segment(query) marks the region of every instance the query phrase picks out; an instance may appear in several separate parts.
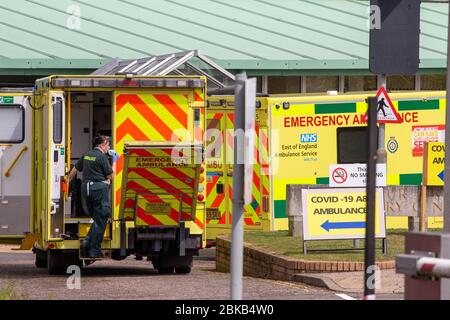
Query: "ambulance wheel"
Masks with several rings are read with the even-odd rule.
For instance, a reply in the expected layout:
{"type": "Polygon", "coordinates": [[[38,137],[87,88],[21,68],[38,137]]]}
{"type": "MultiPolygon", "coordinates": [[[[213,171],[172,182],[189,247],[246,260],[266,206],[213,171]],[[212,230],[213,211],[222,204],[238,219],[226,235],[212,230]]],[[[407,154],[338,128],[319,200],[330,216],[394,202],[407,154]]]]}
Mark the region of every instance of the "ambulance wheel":
{"type": "Polygon", "coordinates": [[[47,255],[45,251],[39,250],[37,248],[35,255],[35,266],[38,268],[47,268],[47,255]]]}
{"type": "Polygon", "coordinates": [[[175,267],[175,272],[178,274],[189,274],[191,271],[191,267],[189,266],[178,266],[180,267],[175,267]]]}
{"type": "Polygon", "coordinates": [[[57,251],[52,250],[48,250],[47,253],[47,265],[48,273],[51,275],[57,275],[64,274],[65,272],[63,257],[62,253],[57,251]]]}
{"type": "Polygon", "coordinates": [[[56,275],[65,274],[69,266],[74,265],[78,266],[81,270],[83,263],[79,258],[77,252],[68,252],[64,253],[59,251],[52,250],[48,250],[47,255],[47,265],[48,273],[52,275],[56,275]]]}
{"type": "Polygon", "coordinates": [[[158,272],[161,274],[172,274],[174,271],[174,267],[172,266],[168,266],[170,267],[161,267],[157,268],[158,272]]]}

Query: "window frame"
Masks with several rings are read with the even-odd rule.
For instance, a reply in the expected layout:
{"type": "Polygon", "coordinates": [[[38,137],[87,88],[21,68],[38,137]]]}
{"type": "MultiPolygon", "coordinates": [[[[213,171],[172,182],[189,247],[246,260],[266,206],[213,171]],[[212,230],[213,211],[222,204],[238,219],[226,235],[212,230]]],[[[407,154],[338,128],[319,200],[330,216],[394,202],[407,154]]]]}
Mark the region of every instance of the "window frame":
{"type": "Polygon", "coordinates": [[[62,99],[56,97],[56,101],[52,104],[52,140],[54,144],[62,144],[62,143],[64,139],[64,122],[63,124],[64,118],[63,114],[64,108],[64,104],[62,99]],[[59,102],[61,105],[60,117],[60,121],[61,125],[60,126],[60,140],[56,140],[55,137],[55,127],[56,129],[55,123],[56,119],[55,114],[55,107],[59,102]]]}
{"type": "Polygon", "coordinates": [[[22,134],[21,138],[23,139],[16,141],[8,141],[0,140],[0,144],[20,144],[24,142],[25,140],[25,128],[26,118],[25,120],[26,115],[24,106],[20,104],[0,104],[0,110],[4,108],[5,107],[14,107],[21,110],[22,112],[22,129],[21,134],[22,134]]]}
{"type": "MultiPolygon", "coordinates": [[[[362,163],[367,164],[368,162],[368,153],[365,161],[353,162],[345,161],[341,161],[341,152],[339,135],[339,131],[343,131],[345,130],[350,131],[354,131],[364,129],[366,132],[366,136],[367,138],[368,130],[368,126],[358,126],[354,127],[340,127],[336,128],[336,146],[337,150],[336,154],[337,156],[336,160],[337,164],[349,164],[362,163]]],[[[379,128],[377,125],[377,146],[378,144],[378,140],[379,138],[378,133],[379,128]]]]}

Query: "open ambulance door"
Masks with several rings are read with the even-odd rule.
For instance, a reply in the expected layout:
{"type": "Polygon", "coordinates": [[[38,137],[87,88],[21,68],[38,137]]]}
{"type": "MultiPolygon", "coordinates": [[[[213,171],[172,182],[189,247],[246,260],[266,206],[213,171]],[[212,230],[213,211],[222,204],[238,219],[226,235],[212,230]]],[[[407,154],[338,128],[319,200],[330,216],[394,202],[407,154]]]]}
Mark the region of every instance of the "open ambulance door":
{"type": "Polygon", "coordinates": [[[31,111],[30,96],[22,93],[14,93],[6,92],[0,94],[0,238],[10,238],[23,237],[25,233],[30,232],[30,223],[31,169],[31,111]]]}
{"type": "MultiPolygon", "coordinates": [[[[64,234],[65,195],[66,191],[66,124],[65,118],[66,109],[65,97],[63,91],[51,91],[49,98],[49,103],[46,109],[47,114],[44,115],[45,119],[48,119],[47,131],[48,135],[45,143],[47,144],[46,148],[47,166],[47,173],[46,177],[47,185],[48,204],[50,213],[48,234],[49,238],[60,239],[60,234],[64,234]]],[[[44,125],[44,131],[47,129],[44,125]]]]}

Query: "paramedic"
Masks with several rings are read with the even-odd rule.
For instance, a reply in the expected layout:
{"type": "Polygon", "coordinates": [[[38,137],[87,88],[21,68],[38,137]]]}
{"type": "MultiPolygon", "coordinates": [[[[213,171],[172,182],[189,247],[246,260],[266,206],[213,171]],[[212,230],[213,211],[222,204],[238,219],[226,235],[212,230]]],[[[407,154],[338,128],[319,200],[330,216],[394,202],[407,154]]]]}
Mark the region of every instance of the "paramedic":
{"type": "Polygon", "coordinates": [[[97,135],[94,140],[94,149],[86,153],[80,158],[71,171],[69,175],[69,181],[73,178],[78,171],[83,173],[81,189],[83,207],[85,211],[94,221],[86,237],[82,246],[82,256],[93,258],[102,258],[101,247],[108,219],[111,213],[110,192],[110,185],[113,178],[113,170],[106,155],[110,149],[110,137],[103,135],[97,135]]]}

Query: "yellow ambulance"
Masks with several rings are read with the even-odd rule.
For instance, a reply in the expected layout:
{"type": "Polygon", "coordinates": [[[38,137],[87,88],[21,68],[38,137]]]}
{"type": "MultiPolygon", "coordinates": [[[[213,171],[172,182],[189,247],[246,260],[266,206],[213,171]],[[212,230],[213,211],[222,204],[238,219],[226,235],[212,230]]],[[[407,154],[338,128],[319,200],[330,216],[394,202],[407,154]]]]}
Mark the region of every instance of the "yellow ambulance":
{"type": "MultiPolygon", "coordinates": [[[[254,170],[254,178],[253,203],[245,207],[245,225],[247,230],[285,230],[289,227],[286,211],[286,185],[291,184],[305,184],[312,185],[329,183],[329,164],[364,162],[367,154],[365,114],[367,110],[366,98],[376,92],[365,92],[333,95],[321,94],[295,95],[273,95],[257,98],[256,113],[256,137],[255,144],[256,156],[254,170]]],[[[423,145],[424,141],[443,141],[445,120],[445,92],[441,91],[430,92],[418,91],[416,92],[393,92],[389,94],[394,106],[403,121],[399,124],[389,123],[385,124],[385,139],[384,143],[387,154],[387,185],[420,185],[422,181],[422,165],[423,145]]],[[[207,135],[207,240],[214,240],[217,234],[231,232],[231,182],[233,149],[232,145],[234,98],[230,96],[214,96],[208,98],[207,121],[207,128],[215,128],[222,132],[221,136],[214,134],[207,135]],[[219,139],[223,139],[223,146],[219,153],[214,143],[219,139]]],[[[407,227],[406,218],[398,217],[387,217],[387,228],[407,227]]]]}

